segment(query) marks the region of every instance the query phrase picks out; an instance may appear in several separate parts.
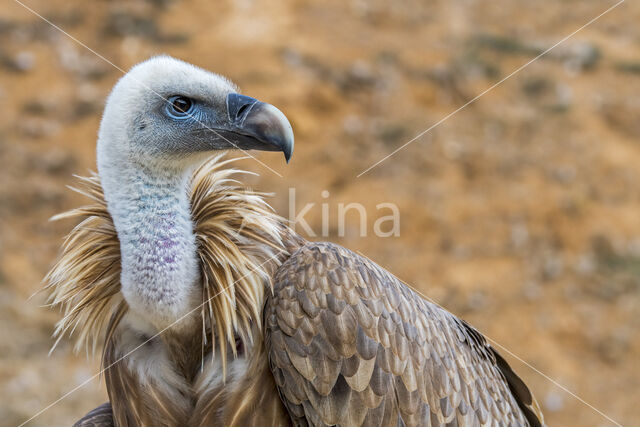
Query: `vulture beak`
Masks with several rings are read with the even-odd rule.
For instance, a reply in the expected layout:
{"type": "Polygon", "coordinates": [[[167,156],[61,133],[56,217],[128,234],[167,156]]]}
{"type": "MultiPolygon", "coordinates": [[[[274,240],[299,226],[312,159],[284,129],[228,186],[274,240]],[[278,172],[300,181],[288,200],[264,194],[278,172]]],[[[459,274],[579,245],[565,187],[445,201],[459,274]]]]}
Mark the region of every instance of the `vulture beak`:
{"type": "Polygon", "coordinates": [[[265,151],[282,151],[288,164],[294,147],[294,138],[292,128],[286,116],[276,107],[247,96],[231,92],[226,99],[229,123],[228,133],[237,149],[255,149],[265,151]]]}

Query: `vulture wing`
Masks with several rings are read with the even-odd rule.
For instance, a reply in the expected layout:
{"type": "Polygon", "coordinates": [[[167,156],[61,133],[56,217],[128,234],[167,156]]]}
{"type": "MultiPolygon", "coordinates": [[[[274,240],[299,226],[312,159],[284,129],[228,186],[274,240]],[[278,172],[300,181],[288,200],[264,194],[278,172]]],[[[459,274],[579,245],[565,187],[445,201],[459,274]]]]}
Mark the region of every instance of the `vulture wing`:
{"type": "Polygon", "coordinates": [[[108,402],[99,406],[88,413],[82,418],[74,424],[74,427],[114,427],[114,423],[111,404],[108,402]]]}
{"type": "Polygon", "coordinates": [[[432,425],[474,426],[479,425],[541,426],[544,422],[533,396],[523,382],[488,344],[482,335],[463,321],[437,306],[426,301],[388,272],[367,259],[341,247],[327,243],[309,243],[293,254],[276,272],[273,295],[268,297],[265,309],[266,342],[271,368],[282,399],[296,425],[345,425],[349,426],[432,425]]]}

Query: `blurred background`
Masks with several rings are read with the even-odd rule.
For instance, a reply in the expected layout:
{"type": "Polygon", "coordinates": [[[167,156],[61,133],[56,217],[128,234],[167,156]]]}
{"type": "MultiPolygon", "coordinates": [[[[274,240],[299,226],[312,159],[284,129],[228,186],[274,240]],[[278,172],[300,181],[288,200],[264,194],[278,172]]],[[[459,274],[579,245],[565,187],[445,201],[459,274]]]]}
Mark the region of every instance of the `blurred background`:
{"type": "MultiPolygon", "coordinates": [[[[486,0],[388,1],[369,0],[195,1],[162,0],[112,1],[24,0],[27,5],[124,70],[154,54],[167,53],[230,77],[245,93],[278,106],[291,119],[296,135],[296,151],[290,166],[275,154],[255,153],[284,178],[249,160],[241,166],[262,175],[247,182],[258,189],[275,193],[271,202],[280,214],[288,216],[288,191],[295,186],[297,209],[316,202],[305,218],[316,232],[321,231],[321,203],[327,203],[333,216],[339,203],[361,202],[367,209],[370,232],[380,203],[395,203],[400,211],[400,237],[359,237],[357,215],[348,218],[346,237],[338,237],[336,217],[329,216],[329,239],[362,252],[617,421],[631,425],[639,419],[640,338],[640,2],[627,1],[363,176],[355,176],[615,3],[601,0],[531,1],[486,0]]],[[[64,186],[74,184],[73,174],[86,174],[95,167],[95,139],[105,97],[122,73],[12,0],[2,0],[0,15],[0,275],[0,425],[17,425],[99,371],[99,357],[74,356],[67,339],[48,357],[53,327],[60,314],[42,307],[43,295],[27,298],[38,290],[72,222],[49,223],[50,216],[84,202],[64,186]]],[[[606,419],[519,361],[501,351],[536,394],[550,425],[611,425],[606,419]]],[[[107,397],[97,378],[29,423],[35,426],[68,425],[107,397]]]]}

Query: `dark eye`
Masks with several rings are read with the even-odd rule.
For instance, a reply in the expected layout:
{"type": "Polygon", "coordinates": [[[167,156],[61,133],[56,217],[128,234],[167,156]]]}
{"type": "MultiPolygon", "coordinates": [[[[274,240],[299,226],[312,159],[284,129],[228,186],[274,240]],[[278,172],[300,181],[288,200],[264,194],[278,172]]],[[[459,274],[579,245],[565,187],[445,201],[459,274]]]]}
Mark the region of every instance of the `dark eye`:
{"type": "Polygon", "coordinates": [[[181,96],[174,96],[168,99],[169,104],[167,110],[171,116],[180,118],[188,116],[191,112],[193,108],[193,101],[187,97],[181,96]]]}

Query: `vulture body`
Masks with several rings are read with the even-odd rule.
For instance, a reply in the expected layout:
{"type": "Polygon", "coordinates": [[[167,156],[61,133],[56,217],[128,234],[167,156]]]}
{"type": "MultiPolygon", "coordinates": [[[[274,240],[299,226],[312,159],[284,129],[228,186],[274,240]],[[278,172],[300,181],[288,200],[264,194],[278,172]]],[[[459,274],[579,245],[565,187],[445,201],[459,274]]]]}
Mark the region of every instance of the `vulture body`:
{"type": "Polygon", "coordinates": [[[85,415],[76,426],[278,426],[297,425],[328,426],[443,426],[541,426],[545,422],[529,389],[477,331],[463,321],[422,298],[388,272],[367,259],[334,244],[306,242],[273,213],[261,194],[240,185],[232,161],[210,152],[235,148],[283,151],[288,160],[294,146],[289,122],[278,109],[243,95],[226,79],[169,57],[156,57],[134,67],[115,87],[108,100],[98,138],[98,174],[82,179],[78,191],[92,199],[91,204],[58,216],[80,220],[65,242],[61,257],[46,279],[51,303],[65,312],[56,330],[58,340],[67,333],[77,334],[77,349],[103,347],[104,374],[110,401],[85,415]]]}

